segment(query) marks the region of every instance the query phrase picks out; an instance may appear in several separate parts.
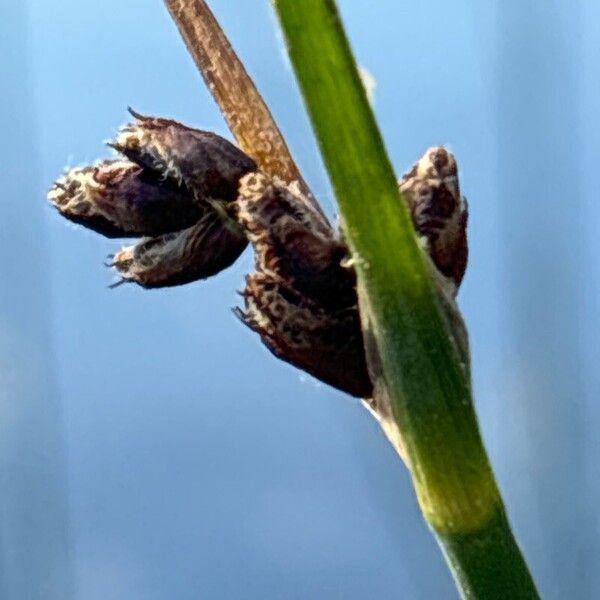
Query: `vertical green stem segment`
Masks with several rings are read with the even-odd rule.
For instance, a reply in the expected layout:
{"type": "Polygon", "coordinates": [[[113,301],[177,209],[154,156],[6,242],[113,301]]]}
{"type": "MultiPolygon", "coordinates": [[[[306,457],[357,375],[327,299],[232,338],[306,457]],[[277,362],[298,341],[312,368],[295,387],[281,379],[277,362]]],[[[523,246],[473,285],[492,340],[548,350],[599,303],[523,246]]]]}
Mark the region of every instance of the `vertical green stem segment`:
{"type": "Polygon", "coordinates": [[[536,589],[508,524],[497,486],[480,436],[467,373],[427,263],[417,243],[407,210],[399,195],[395,177],[364,90],[334,0],[274,0],[288,48],[339,203],[346,237],[355,258],[361,312],[367,339],[372,339],[375,351],[368,358],[380,381],[375,381],[390,399],[393,415],[400,428],[417,495],[424,514],[444,550],[463,597],[491,600],[498,598],[538,598],[536,589]]]}

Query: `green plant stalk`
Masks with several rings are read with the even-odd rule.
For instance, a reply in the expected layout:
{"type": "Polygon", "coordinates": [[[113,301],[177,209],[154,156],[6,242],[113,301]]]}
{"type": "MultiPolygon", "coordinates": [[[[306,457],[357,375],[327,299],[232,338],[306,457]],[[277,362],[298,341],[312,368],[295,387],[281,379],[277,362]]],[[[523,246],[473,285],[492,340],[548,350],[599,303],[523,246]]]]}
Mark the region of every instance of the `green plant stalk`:
{"type": "Polygon", "coordinates": [[[388,158],[333,0],[275,0],[274,4],[282,26],[290,54],[339,203],[344,231],[355,261],[361,314],[368,348],[368,357],[378,393],[387,395],[400,432],[420,505],[443,550],[464,598],[538,598],[535,586],[511,531],[478,428],[464,352],[450,326],[448,305],[443,303],[429,265],[416,240],[408,212],[399,195],[395,175],[388,158]]]}

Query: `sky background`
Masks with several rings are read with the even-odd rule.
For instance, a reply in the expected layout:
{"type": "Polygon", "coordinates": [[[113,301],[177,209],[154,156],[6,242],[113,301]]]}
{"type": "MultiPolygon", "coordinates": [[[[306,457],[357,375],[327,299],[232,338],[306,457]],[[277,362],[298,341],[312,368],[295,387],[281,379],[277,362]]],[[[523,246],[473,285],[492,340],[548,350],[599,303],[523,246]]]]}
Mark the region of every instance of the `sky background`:
{"type": "MultiPolygon", "coordinates": [[[[65,167],[111,156],[103,144],[127,118],[126,106],[230,136],[160,0],[0,0],[0,66],[2,70],[0,179],[0,596],[8,600],[327,599],[454,599],[457,595],[438,548],[420,516],[408,474],[361,404],[280,363],[230,313],[253,259],[247,251],[233,268],[208,281],[161,291],[145,291],[130,285],[108,290],[115,276],[101,263],[121,245],[63,221],[45,202],[46,189],[65,167]]],[[[470,203],[470,264],[459,298],[471,335],[475,396],[482,429],[515,530],[546,600],[600,597],[599,369],[600,213],[598,171],[600,74],[600,4],[593,1],[477,0],[416,2],[339,0],[357,60],[376,78],[375,109],[393,165],[402,174],[429,145],[448,144],[460,161],[462,190],[470,203]]],[[[334,202],[268,0],[212,0],[211,5],[273,111],[306,178],[330,215],[336,214],[334,202]]]]}

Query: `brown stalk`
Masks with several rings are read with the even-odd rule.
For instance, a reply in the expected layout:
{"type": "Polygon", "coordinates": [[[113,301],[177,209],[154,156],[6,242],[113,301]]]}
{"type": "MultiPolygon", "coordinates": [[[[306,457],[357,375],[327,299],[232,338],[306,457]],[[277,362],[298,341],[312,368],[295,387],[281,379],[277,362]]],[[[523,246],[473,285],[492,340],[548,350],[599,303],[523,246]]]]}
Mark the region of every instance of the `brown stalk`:
{"type": "Polygon", "coordinates": [[[220,108],[229,127],[243,151],[252,157],[266,174],[280,178],[287,183],[298,182],[301,190],[326,222],[326,217],[303,178],[269,109],[207,4],[204,0],[165,0],[166,5],[182,36],[206,84],[220,108]]]}

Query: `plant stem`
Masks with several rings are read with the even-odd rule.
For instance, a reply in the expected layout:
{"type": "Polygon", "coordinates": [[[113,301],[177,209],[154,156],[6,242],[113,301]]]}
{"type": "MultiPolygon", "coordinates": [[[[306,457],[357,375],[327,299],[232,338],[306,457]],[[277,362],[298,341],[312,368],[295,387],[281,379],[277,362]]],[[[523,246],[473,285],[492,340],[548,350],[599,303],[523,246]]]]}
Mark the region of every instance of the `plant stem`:
{"type": "Polygon", "coordinates": [[[504,511],[500,510],[495,517],[482,530],[464,535],[450,535],[442,534],[437,536],[438,541],[452,570],[456,582],[464,598],[497,600],[527,600],[539,597],[523,557],[513,537],[504,511]]]}
{"type": "Polygon", "coordinates": [[[395,177],[361,82],[334,0],[275,0],[275,5],[288,44],[288,48],[339,203],[345,235],[353,254],[358,277],[358,293],[370,367],[378,393],[389,398],[423,513],[443,548],[464,598],[538,598],[535,586],[508,525],[502,502],[480,435],[472,400],[465,351],[453,326],[460,317],[448,299],[442,300],[427,260],[418,245],[405,204],[399,196],[395,177]]]}
{"type": "Polygon", "coordinates": [[[182,37],[208,88],[215,99],[242,150],[251,156],[265,173],[279,177],[288,182],[297,181],[304,193],[325,219],[325,215],[308,188],[269,109],[207,4],[204,0],[165,0],[165,4],[178,28],[182,37]]]}

